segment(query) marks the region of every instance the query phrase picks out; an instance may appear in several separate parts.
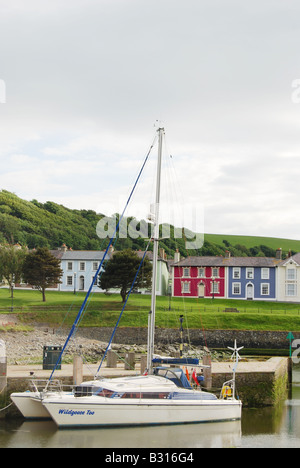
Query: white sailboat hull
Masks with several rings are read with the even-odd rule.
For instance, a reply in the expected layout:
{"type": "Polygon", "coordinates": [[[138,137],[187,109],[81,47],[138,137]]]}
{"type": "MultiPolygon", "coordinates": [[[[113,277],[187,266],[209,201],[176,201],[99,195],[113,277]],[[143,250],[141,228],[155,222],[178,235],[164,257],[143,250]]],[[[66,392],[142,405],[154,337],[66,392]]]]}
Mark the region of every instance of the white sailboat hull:
{"type": "Polygon", "coordinates": [[[241,419],[241,415],[242,405],[240,401],[236,400],[191,401],[169,401],[165,400],[161,401],[146,400],[134,402],[132,400],[128,401],[112,401],[108,402],[106,398],[97,397],[101,401],[95,402],[95,398],[91,397],[83,398],[56,398],[44,398],[43,404],[58,427],[100,426],[128,426],[151,425],[176,424],[209,422],[235,420],[241,419]]]}
{"type": "Polygon", "coordinates": [[[51,417],[48,412],[44,405],[43,407],[41,398],[37,392],[31,392],[27,392],[19,393],[15,393],[11,394],[11,398],[14,403],[25,419],[50,419],[51,417]]]}

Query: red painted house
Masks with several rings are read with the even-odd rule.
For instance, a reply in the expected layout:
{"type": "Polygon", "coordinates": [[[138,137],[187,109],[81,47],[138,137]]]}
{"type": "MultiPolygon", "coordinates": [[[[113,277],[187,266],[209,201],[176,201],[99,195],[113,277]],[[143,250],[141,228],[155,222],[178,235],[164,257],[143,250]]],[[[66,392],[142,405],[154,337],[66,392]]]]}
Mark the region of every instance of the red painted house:
{"type": "Polygon", "coordinates": [[[224,298],[226,294],[225,283],[225,272],[224,257],[188,257],[172,265],[172,295],[175,297],[181,297],[220,298],[224,298]]]}

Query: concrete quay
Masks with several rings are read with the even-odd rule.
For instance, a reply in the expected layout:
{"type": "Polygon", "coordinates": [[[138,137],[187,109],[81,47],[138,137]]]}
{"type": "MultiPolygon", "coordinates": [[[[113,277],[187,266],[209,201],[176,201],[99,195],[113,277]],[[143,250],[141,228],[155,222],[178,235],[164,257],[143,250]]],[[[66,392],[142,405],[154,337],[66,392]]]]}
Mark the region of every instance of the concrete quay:
{"type": "MultiPolygon", "coordinates": [[[[241,361],[238,366],[236,374],[236,385],[238,397],[242,400],[244,407],[252,407],[273,406],[277,404],[286,397],[288,388],[289,362],[289,358],[274,357],[267,360],[250,360],[245,362],[241,361]]],[[[1,411],[1,408],[8,406],[11,402],[9,397],[11,393],[16,392],[28,391],[31,380],[35,379],[42,380],[48,380],[52,371],[47,370],[43,370],[41,365],[16,365],[7,367],[7,384],[0,395],[0,418],[20,416],[17,409],[12,404],[7,410],[1,411]]],[[[213,391],[218,394],[224,382],[232,378],[233,362],[212,362],[211,369],[211,386],[213,391]]],[[[135,364],[135,370],[124,370],[124,363],[118,363],[116,367],[112,368],[103,366],[100,375],[103,377],[117,377],[135,375],[140,375],[140,364],[139,362],[135,364]]],[[[73,364],[63,364],[61,370],[56,370],[53,378],[60,381],[64,385],[69,386],[77,383],[73,364]]],[[[98,368],[98,364],[91,364],[83,366],[79,371],[83,373],[78,377],[84,381],[92,380],[98,368]]]]}

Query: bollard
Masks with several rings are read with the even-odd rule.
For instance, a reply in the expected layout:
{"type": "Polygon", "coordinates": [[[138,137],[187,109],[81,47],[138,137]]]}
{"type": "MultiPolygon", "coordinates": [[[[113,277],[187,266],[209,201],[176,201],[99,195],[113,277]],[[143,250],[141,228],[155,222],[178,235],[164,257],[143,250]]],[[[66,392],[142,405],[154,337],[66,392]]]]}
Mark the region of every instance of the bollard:
{"type": "Polygon", "coordinates": [[[125,354],[125,370],[130,370],[135,369],[135,352],[129,352],[125,354]]]}
{"type": "Polygon", "coordinates": [[[147,367],[147,355],[143,354],[142,356],[141,354],[141,358],[140,367],[141,365],[140,372],[142,376],[144,374],[147,367]]]}
{"type": "Polygon", "coordinates": [[[0,393],[4,390],[7,384],[7,364],[6,349],[4,341],[0,340],[0,393]]]}
{"type": "Polygon", "coordinates": [[[212,380],[211,361],[211,356],[208,354],[207,354],[203,356],[203,365],[210,366],[209,368],[204,367],[203,369],[204,383],[204,387],[207,389],[211,389],[212,387],[212,380]]]}
{"type": "Polygon", "coordinates": [[[111,350],[108,350],[107,355],[107,360],[106,367],[111,368],[116,368],[117,366],[117,354],[111,350]]]}
{"type": "Polygon", "coordinates": [[[83,361],[81,356],[79,355],[75,355],[73,359],[73,385],[80,385],[83,381],[83,361]]]}

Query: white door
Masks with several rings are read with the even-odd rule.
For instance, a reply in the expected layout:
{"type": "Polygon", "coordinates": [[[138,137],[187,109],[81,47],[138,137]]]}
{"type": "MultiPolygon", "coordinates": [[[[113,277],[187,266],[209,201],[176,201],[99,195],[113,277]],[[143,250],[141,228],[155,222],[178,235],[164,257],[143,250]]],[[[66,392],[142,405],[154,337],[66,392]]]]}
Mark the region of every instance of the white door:
{"type": "Polygon", "coordinates": [[[205,287],[204,283],[199,283],[198,286],[198,297],[203,298],[204,298],[205,291],[205,287]]]}
{"type": "Polygon", "coordinates": [[[246,299],[249,300],[253,300],[254,296],[254,287],[252,283],[248,283],[246,287],[246,299]]]}

